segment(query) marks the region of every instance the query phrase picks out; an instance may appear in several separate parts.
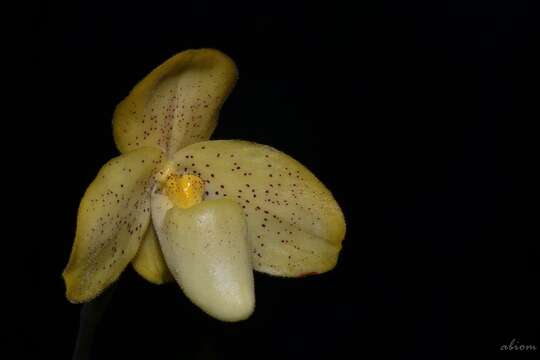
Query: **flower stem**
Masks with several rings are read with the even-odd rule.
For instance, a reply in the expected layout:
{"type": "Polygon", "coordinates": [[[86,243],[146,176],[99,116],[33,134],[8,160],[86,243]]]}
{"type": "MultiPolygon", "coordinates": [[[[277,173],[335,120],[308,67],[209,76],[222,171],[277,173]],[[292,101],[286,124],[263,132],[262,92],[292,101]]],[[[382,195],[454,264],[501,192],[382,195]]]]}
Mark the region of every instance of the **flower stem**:
{"type": "Polygon", "coordinates": [[[87,360],[91,359],[91,351],[96,330],[97,327],[101,320],[112,297],[116,283],[115,282],[99,296],[93,300],[82,305],[80,316],[79,330],[72,360],[87,360]]]}

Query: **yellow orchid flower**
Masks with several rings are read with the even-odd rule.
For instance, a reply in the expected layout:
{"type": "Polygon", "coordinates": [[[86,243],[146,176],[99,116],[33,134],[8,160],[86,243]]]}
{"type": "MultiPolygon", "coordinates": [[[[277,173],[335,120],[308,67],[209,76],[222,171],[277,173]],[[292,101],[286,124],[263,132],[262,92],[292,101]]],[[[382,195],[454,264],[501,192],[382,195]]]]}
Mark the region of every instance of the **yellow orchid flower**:
{"type": "Polygon", "coordinates": [[[121,155],[108,162],[90,185],[81,201],[78,212],[76,236],[68,264],[63,273],[68,301],[77,303],[90,301],[115,281],[130,262],[142,277],[155,284],[176,280],[188,298],[208,314],[223,321],[239,321],[251,316],[255,305],[253,270],[277,276],[296,277],[329,271],[335,266],[345,233],[345,221],[341,210],[328,189],[305,167],[290,157],[268,146],[237,140],[208,141],[216,125],[220,108],[237,81],[237,71],[234,62],[220,51],[209,49],[184,51],[172,57],[145,77],[117,107],[113,119],[114,138],[121,155]]]}

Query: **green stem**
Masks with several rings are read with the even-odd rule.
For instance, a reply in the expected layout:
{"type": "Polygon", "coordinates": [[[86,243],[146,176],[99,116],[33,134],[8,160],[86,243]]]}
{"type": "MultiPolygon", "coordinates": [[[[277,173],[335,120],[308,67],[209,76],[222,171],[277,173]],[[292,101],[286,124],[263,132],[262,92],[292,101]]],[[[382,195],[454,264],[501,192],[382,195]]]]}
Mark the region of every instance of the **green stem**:
{"type": "Polygon", "coordinates": [[[93,300],[82,305],[80,316],[79,330],[72,360],[87,360],[91,359],[91,351],[97,327],[103,317],[107,307],[111,300],[116,284],[115,282],[99,296],[93,300]]]}

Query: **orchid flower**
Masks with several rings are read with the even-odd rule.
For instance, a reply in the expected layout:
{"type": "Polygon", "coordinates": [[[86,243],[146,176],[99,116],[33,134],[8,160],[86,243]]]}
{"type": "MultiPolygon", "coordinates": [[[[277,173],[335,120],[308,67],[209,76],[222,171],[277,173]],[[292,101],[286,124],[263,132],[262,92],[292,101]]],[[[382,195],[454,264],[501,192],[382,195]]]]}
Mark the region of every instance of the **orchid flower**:
{"type": "Polygon", "coordinates": [[[271,147],[250,142],[232,140],[208,141],[216,126],[220,108],[236,83],[237,71],[234,61],[216,49],[186,50],[174,56],[148,74],[116,108],[113,118],[114,141],[121,154],[104,165],[83,196],[78,212],[76,235],[68,264],[63,272],[68,300],[74,303],[90,302],[117,279],[130,262],[138,274],[156,285],[175,280],[189,299],[208,314],[223,321],[240,321],[252,315],[255,304],[253,270],[276,276],[295,277],[326,272],[335,267],[345,233],[345,221],[341,210],[329,190],[305,167],[287,155],[271,147]]]}

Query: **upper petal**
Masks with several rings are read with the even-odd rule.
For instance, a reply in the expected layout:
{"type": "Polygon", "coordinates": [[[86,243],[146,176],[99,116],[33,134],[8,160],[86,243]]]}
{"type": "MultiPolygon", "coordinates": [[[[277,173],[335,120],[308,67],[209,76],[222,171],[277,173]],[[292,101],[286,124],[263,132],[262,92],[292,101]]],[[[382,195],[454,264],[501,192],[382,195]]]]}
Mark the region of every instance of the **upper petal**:
{"type": "Polygon", "coordinates": [[[153,185],[153,173],[161,163],[162,155],[160,150],[153,148],[143,148],[114,158],[104,165],[86,191],[81,201],[78,213],[76,235],[69,262],[63,273],[67,290],[66,295],[71,302],[83,302],[91,300],[116,279],[135,255],[150,220],[150,191],[153,185]]]}
{"type": "Polygon", "coordinates": [[[173,154],[179,149],[187,145],[208,139],[216,126],[220,108],[235,84],[237,77],[236,66],[230,58],[217,50],[210,49],[186,50],[174,56],[155,69],[133,88],[130,94],[117,106],[113,120],[114,139],[120,152],[127,152],[145,146],[159,147],[169,155],[173,154]]]}
{"type": "Polygon", "coordinates": [[[209,141],[192,145],[180,150],[169,164],[179,173],[194,173],[205,180],[206,199],[226,197],[240,203],[247,217],[248,225],[248,234],[253,254],[253,265],[256,270],[275,275],[288,276],[298,276],[310,273],[319,273],[330,270],[335,266],[345,232],[345,221],[341,210],[330,192],[311,172],[298,162],[281,152],[268,146],[242,141],[209,141]]]}

